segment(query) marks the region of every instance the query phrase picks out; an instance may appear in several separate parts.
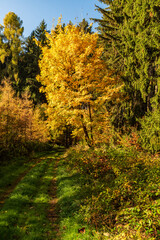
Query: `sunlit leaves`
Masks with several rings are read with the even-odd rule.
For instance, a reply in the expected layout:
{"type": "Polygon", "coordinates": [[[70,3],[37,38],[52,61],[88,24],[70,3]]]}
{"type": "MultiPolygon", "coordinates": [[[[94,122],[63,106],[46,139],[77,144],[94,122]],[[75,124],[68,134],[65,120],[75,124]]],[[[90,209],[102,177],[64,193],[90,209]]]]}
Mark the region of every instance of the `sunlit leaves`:
{"type": "Polygon", "coordinates": [[[20,151],[23,146],[28,142],[36,141],[43,142],[47,142],[49,134],[45,122],[41,118],[40,109],[33,109],[33,105],[30,99],[29,101],[29,96],[28,91],[24,93],[21,98],[15,96],[15,93],[12,88],[8,81],[4,81],[2,86],[0,88],[0,145],[0,149],[2,148],[7,150],[16,149],[17,146],[20,151]]]}
{"type": "Polygon", "coordinates": [[[42,54],[43,56],[39,64],[41,72],[37,79],[45,86],[42,91],[46,92],[46,96],[48,101],[48,106],[47,111],[51,128],[55,131],[61,131],[63,124],[73,126],[74,130],[73,134],[76,136],[84,135],[86,140],[89,144],[93,144],[93,135],[98,132],[104,132],[103,126],[108,129],[108,114],[104,104],[106,100],[111,98],[119,89],[115,87],[118,81],[117,79],[112,79],[106,69],[105,64],[101,58],[103,48],[97,44],[98,39],[98,35],[96,34],[85,33],[77,27],[72,25],[69,25],[63,28],[59,24],[56,31],[52,30],[51,34],[47,34],[49,42],[49,47],[42,47],[42,54]]]}

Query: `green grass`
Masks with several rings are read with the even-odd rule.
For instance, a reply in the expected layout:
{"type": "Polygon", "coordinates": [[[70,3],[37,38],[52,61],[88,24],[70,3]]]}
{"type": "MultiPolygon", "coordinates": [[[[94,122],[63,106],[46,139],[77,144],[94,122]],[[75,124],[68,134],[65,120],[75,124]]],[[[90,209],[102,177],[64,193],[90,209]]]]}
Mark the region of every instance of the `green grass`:
{"type": "Polygon", "coordinates": [[[74,170],[68,169],[68,166],[65,160],[60,160],[57,175],[58,196],[59,200],[60,214],[60,226],[61,238],[59,239],[68,240],[73,240],[82,239],[86,240],[95,239],[93,240],[99,239],[103,239],[95,230],[83,221],[82,213],[80,213],[81,202],[89,195],[89,185],[87,189],[88,190],[84,190],[85,186],[84,178],[82,178],[78,172],[74,170]],[[85,232],[84,234],[80,233],[78,233],[78,229],[84,228],[82,227],[85,227],[85,232]]]}
{"type": "MultiPolygon", "coordinates": [[[[24,176],[6,201],[0,213],[0,240],[10,240],[14,239],[19,240],[83,240],[96,240],[100,239],[121,240],[135,239],[158,240],[160,235],[160,160],[159,156],[149,156],[148,154],[133,152],[129,149],[114,148],[100,149],[76,150],[72,148],[62,157],[58,148],[43,158],[24,176]],[[50,195],[49,191],[52,186],[50,181],[56,177],[57,184],[58,210],[59,218],[55,218],[55,224],[48,215],[49,209],[51,206],[49,202],[52,198],[56,198],[54,186],[53,189],[54,194],[50,195]],[[84,234],[78,232],[80,228],[85,228],[84,234]]],[[[10,166],[5,165],[2,172],[8,174],[13,170],[14,163],[10,166]]],[[[3,183],[6,184],[4,180],[1,183],[3,188],[3,183]]],[[[16,166],[21,166],[18,162],[16,166]]]]}
{"type": "Polygon", "coordinates": [[[11,185],[14,185],[18,179],[20,177],[24,174],[23,173],[30,169],[36,162],[36,161],[41,159],[39,158],[46,155],[46,152],[42,152],[44,153],[36,153],[32,159],[31,159],[27,157],[23,157],[13,158],[12,160],[1,163],[0,172],[0,199],[7,189],[11,187],[11,185]]]}
{"type": "Polygon", "coordinates": [[[19,183],[8,199],[5,203],[0,213],[0,234],[1,240],[10,240],[14,239],[27,240],[35,240],[54,239],[55,234],[52,230],[51,225],[47,217],[47,210],[49,206],[49,199],[50,199],[48,191],[51,181],[53,177],[53,171],[55,167],[55,163],[57,155],[53,154],[39,163],[31,170],[28,173],[19,183]]]}

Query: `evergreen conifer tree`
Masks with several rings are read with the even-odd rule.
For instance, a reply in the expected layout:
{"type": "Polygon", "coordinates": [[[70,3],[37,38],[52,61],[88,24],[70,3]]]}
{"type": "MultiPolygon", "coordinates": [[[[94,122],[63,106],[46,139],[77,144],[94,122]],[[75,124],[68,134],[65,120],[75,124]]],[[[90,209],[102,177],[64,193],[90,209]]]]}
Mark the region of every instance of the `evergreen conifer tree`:
{"type": "Polygon", "coordinates": [[[78,28],[79,27],[86,33],[91,33],[92,31],[92,27],[93,26],[89,25],[88,21],[85,20],[85,18],[78,24],[78,28]]]}
{"type": "Polygon", "coordinates": [[[115,1],[107,0],[100,0],[107,5],[105,9],[98,7],[97,8],[102,14],[102,19],[96,20],[99,24],[99,29],[101,38],[105,46],[105,53],[104,55],[110,68],[114,69],[121,75],[125,85],[124,91],[128,96],[127,101],[123,107],[119,109],[124,117],[124,111],[128,110],[127,114],[129,117],[131,124],[135,124],[137,117],[142,117],[146,112],[151,111],[156,107],[159,102],[159,79],[160,71],[159,64],[160,60],[159,56],[160,36],[160,27],[159,23],[160,17],[160,9],[159,0],[113,0],[115,1]]]}
{"type": "Polygon", "coordinates": [[[36,80],[36,77],[39,73],[39,69],[38,62],[40,58],[41,54],[41,46],[45,46],[47,44],[46,35],[47,29],[47,25],[43,19],[39,26],[34,30],[26,40],[24,49],[24,53],[22,56],[21,67],[20,72],[21,80],[22,78],[24,83],[23,87],[28,87],[31,94],[31,97],[35,105],[40,103],[45,102],[45,98],[44,94],[39,92],[40,86],[41,88],[41,83],[36,80]],[[38,46],[35,42],[35,38],[38,42],[38,46]]]}
{"type": "Polygon", "coordinates": [[[5,16],[4,20],[3,33],[4,42],[3,40],[3,56],[1,60],[3,64],[4,61],[5,63],[5,75],[6,77],[10,77],[11,80],[12,78],[13,85],[17,85],[18,87],[19,77],[19,70],[18,66],[20,54],[22,50],[22,38],[23,30],[22,23],[23,23],[17,15],[13,12],[10,12],[5,16]]]}
{"type": "Polygon", "coordinates": [[[47,43],[46,32],[50,32],[48,31],[47,30],[47,24],[46,24],[44,19],[43,19],[38,27],[36,28],[35,33],[35,38],[40,42],[41,46],[45,46],[47,43]]]}

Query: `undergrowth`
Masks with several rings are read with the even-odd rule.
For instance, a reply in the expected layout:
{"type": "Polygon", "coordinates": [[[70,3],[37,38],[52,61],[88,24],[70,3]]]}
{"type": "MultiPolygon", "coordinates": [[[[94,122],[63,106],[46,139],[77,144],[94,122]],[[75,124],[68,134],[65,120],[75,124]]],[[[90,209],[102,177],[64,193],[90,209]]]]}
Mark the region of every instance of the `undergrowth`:
{"type": "Polygon", "coordinates": [[[89,225],[94,226],[95,229],[104,233],[108,236],[108,239],[151,239],[160,239],[160,159],[159,155],[150,155],[141,151],[137,151],[134,147],[127,148],[118,146],[110,147],[104,146],[92,149],[79,146],[69,149],[65,157],[70,169],[73,169],[80,174],[79,178],[83,184],[80,191],[86,197],[81,200],[78,211],[82,221],[89,225]]]}

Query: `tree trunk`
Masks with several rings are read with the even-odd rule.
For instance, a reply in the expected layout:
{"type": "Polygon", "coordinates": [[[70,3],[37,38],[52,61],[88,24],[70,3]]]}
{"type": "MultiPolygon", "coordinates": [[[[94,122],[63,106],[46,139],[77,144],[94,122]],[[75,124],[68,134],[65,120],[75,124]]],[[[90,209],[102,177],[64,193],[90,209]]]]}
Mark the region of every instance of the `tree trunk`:
{"type": "Polygon", "coordinates": [[[83,120],[83,115],[81,114],[82,125],[85,137],[85,139],[89,147],[93,146],[92,145],[91,140],[90,140],[88,132],[83,120]]]}

